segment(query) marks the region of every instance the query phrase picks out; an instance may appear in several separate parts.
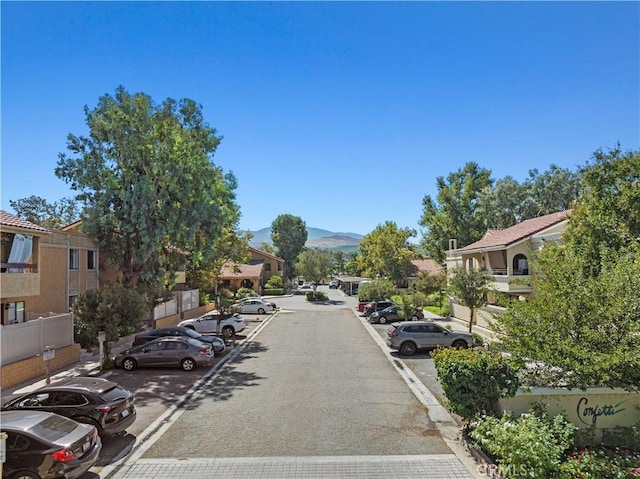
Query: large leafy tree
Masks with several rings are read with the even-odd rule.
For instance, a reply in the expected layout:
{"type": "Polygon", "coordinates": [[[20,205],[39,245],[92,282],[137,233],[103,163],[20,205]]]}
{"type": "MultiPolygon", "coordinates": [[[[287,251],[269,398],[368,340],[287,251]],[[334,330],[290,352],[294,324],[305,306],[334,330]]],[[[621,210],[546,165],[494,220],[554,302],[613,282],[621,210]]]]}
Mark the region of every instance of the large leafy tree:
{"type": "Polygon", "coordinates": [[[415,230],[408,228],[399,228],[393,221],[387,221],[383,224],[378,226],[363,238],[359,245],[358,264],[366,276],[374,278],[388,278],[397,284],[407,278],[411,270],[411,260],[419,257],[415,246],[409,243],[410,238],[416,236],[415,230]]]}
{"type": "Polygon", "coordinates": [[[637,339],[640,334],[640,249],[636,247],[602,258],[600,275],[591,275],[580,252],[565,244],[545,248],[533,261],[533,286],[536,293],[526,301],[512,303],[505,314],[498,318],[495,326],[504,348],[521,364],[536,365],[527,369],[531,374],[527,382],[540,385],[562,385],[581,388],[600,385],[640,390],[640,351],[637,347],[637,339]]]}
{"type": "Polygon", "coordinates": [[[387,279],[377,279],[362,285],[358,291],[358,297],[374,302],[386,300],[397,294],[397,288],[391,280],[387,279]]]}
{"type": "Polygon", "coordinates": [[[305,280],[313,282],[314,285],[321,282],[330,275],[333,265],[333,258],[330,252],[324,250],[308,249],[299,254],[296,266],[296,271],[305,278],[305,280]]]}
{"type": "Polygon", "coordinates": [[[490,283],[492,278],[487,272],[474,269],[469,269],[462,267],[458,267],[451,270],[449,278],[449,291],[456,301],[470,309],[469,332],[472,332],[472,326],[476,322],[475,318],[476,310],[486,305],[486,296],[490,289],[490,283]]]}
{"type": "Polygon", "coordinates": [[[85,108],[86,123],[89,128],[89,136],[68,135],[67,147],[70,153],[60,153],[55,174],[70,184],[84,203],[83,231],[96,238],[112,265],[123,273],[123,281],[126,286],[144,289],[160,289],[184,261],[184,256],[175,252],[190,253],[205,259],[210,256],[218,239],[235,226],[239,215],[235,197],[236,180],[231,173],[226,174],[212,162],[212,157],[221,140],[216,131],[204,121],[201,107],[189,99],[175,100],[169,99],[157,104],[145,93],[131,94],[119,86],[113,96],[108,94],[101,97],[94,109],[85,108]]]}
{"type": "Polygon", "coordinates": [[[294,216],[290,214],[281,214],[273,222],[271,226],[271,238],[274,245],[277,248],[278,256],[284,260],[284,268],[283,275],[285,280],[291,280],[295,275],[295,264],[299,255],[303,250],[308,237],[308,233],[305,222],[299,217],[294,216]]]}
{"type": "Polygon", "coordinates": [[[491,172],[478,166],[475,162],[469,162],[461,169],[456,172],[449,174],[447,178],[441,177],[436,178],[438,193],[436,201],[428,195],[423,198],[423,213],[419,224],[425,229],[421,243],[424,249],[431,258],[440,263],[444,262],[450,239],[456,239],[458,247],[463,247],[480,239],[486,230],[486,222],[476,209],[478,195],[484,188],[492,186],[491,172]]]}
{"type": "Polygon", "coordinates": [[[551,164],[549,170],[540,174],[537,169],[530,170],[528,179],[520,183],[510,176],[497,180],[493,186],[487,186],[478,194],[477,207],[477,212],[485,221],[486,228],[507,228],[525,220],[570,209],[577,198],[580,190],[580,174],[551,164]]]}
{"type": "Polygon", "coordinates": [[[583,193],[573,211],[561,245],[546,247],[535,255],[532,263],[534,295],[526,301],[512,304],[505,315],[498,318],[496,326],[505,347],[522,363],[536,363],[535,377],[546,382],[583,388],[596,385],[640,389],[640,353],[635,345],[640,334],[640,276],[638,272],[640,265],[640,151],[623,152],[617,147],[605,153],[599,150],[593,155],[593,161],[582,168],[583,193]]]}
{"type": "Polygon", "coordinates": [[[15,211],[18,216],[32,223],[51,228],[57,228],[77,221],[80,217],[80,207],[77,201],[72,198],[63,198],[52,203],[41,197],[33,195],[31,197],[15,200],[9,200],[9,204],[15,211]]]}
{"type": "Polygon", "coordinates": [[[592,161],[583,167],[581,171],[583,178],[583,193],[571,216],[568,229],[564,237],[565,243],[576,249],[587,262],[587,267],[591,270],[591,274],[599,274],[603,256],[609,251],[620,251],[640,242],[640,151],[631,151],[623,152],[618,146],[606,152],[599,150],[594,153],[592,161]]]}

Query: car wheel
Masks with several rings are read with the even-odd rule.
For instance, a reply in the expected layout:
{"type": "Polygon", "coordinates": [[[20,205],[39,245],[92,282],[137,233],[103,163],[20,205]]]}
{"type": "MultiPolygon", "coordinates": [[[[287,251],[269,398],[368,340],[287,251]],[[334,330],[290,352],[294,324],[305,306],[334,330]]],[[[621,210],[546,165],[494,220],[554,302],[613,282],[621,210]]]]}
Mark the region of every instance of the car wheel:
{"type": "Polygon", "coordinates": [[[122,363],[122,367],[127,371],[131,371],[135,369],[137,365],[136,361],[132,358],[125,358],[122,363]]]}
{"type": "Polygon", "coordinates": [[[41,477],[36,474],[29,471],[25,471],[21,472],[18,472],[9,477],[11,478],[9,479],[41,479],[39,478],[41,477]]]}
{"type": "Polygon", "coordinates": [[[223,326],[222,332],[223,336],[228,339],[232,338],[235,334],[235,331],[233,327],[231,326],[225,326],[224,328],[223,326]]]}
{"type": "Polygon", "coordinates": [[[181,368],[185,371],[191,371],[196,368],[196,361],[191,358],[186,358],[181,361],[181,368]]]}
{"type": "Polygon", "coordinates": [[[464,349],[468,347],[467,343],[463,340],[457,340],[452,343],[452,347],[460,349],[464,349]]]}
{"type": "Polygon", "coordinates": [[[258,310],[258,314],[265,314],[265,310],[263,308],[259,308],[258,310]]]}
{"type": "Polygon", "coordinates": [[[379,317],[379,323],[382,324],[386,324],[387,322],[387,318],[383,316],[379,317]]]}
{"type": "Polygon", "coordinates": [[[415,354],[417,350],[417,349],[416,345],[412,342],[407,342],[403,343],[400,349],[400,354],[410,356],[415,354]]]}

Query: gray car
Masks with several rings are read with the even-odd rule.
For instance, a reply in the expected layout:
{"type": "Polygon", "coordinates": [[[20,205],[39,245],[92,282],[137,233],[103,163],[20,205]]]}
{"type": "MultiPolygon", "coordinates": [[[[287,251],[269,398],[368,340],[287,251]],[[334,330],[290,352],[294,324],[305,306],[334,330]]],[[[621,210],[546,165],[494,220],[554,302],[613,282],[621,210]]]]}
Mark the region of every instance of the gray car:
{"type": "Polygon", "coordinates": [[[463,348],[472,347],[475,342],[473,335],[467,332],[450,331],[435,323],[428,321],[409,321],[394,323],[388,328],[386,342],[391,349],[398,350],[401,354],[410,356],[414,354],[420,349],[433,349],[439,346],[448,347],[463,348]]]}
{"type": "Polygon", "coordinates": [[[115,358],[116,366],[130,371],[138,367],[179,367],[186,371],[190,371],[199,366],[210,366],[214,360],[214,352],[211,345],[189,337],[163,337],[118,353],[115,358]]]}
{"type": "MultiPolygon", "coordinates": [[[[369,315],[369,321],[372,323],[377,323],[384,324],[395,321],[401,321],[404,319],[401,315],[401,306],[397,305],[392,305],[382,310],[373,312],[369,315]]],[[[421,309],[415,308],[410,319],[416,321],[424,319],[424,313],[421,309]]]]}

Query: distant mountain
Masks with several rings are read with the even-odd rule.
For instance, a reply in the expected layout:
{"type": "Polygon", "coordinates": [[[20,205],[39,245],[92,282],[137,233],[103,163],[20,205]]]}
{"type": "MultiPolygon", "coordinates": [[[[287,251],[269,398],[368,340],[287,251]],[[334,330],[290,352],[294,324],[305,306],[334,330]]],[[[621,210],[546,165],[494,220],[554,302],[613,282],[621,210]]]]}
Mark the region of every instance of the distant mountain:
{"type": "MultiPolygon", "coordinates": [[[[308,237],[306,246],[310,248],[316,248],[332,250],[352,251],[356,249],[364,236],[356,233],[331,232],[327,230],[307,227],[308,237]]],[[[250,231],[253,235],[250,245],[254,247],[259,247],[264,243],[272,245],[271,234],[271,227],[267,227],[256,231],[250,231]]]]}

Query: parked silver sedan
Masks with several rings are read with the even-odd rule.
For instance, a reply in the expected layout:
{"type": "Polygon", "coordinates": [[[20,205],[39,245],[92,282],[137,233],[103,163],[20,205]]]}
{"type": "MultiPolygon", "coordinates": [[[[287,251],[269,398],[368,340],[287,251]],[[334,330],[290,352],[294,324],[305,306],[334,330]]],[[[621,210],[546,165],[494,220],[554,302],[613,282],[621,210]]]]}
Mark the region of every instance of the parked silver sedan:
{"type": "Polygon", "coordinates": [[[260,299],[248,299],[240,303],[238,307],[241,313],[245,314],[249,313],[264,314],[275,311],[276,307],[275,303],[270,302],[260,299]]]}
{"type": "Polygon", "coordinates": [[[455,331],[450,331],[443,327],[430,321],[407,321],[394,323],[388,328],[386,342],[391,349],[397,350],[404,355],[413,355],[420,349],[433,349],[439,346],[459,348],[465,348],[474,346],[475,342],[473,335],[467,332],[455,331]]]}
{"type": "Polygon", "coordinates": [[[138,367],[179,367],[186,371],[190,371],[199,366],[210,366],[214,360],[214,352],[211,345],[189,337],[163,337],[118,353],[115,358],[116,366],[130,371],[138,367]]]}

